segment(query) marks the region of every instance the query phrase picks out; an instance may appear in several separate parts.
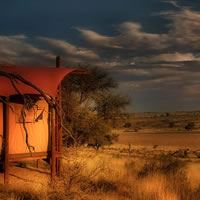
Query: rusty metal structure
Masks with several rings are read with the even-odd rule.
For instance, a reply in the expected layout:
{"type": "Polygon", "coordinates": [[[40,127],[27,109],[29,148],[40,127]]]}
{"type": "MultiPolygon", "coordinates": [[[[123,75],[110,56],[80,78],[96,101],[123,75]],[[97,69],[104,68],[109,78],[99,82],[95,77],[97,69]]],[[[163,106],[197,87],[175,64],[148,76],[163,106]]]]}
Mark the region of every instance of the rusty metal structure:
{"type": "MultiPolygon", "coordinates": [[[[0,156],[4,171],[4,183],[7,184],[9,183],[9,177],[10,163],[18,161],[31,160],[45,159],[49,160],[51,172],[51,180],[54,181],[55,176],[60,174],[61,167],[62,143],[62,112],[61,105],[62,107],[61,92],[61,80],[67,75],[74,73],[80,73],[80,71],[60,66],[60,58],[59,55],[56,59],[56,68],[50,67],[24,67],[0,66],[0,71],[4,71],[7,73],[13,73],[19,75],[26,80],[30,81],[36,88],[31,87],[15,81],[16,85],[15,88],[7,77],[0,77],[0,94],[1,98],[0,101],[2,105],[2,115],[1,119],[2,127],[2,134],[1,132],[2,140],[2,147],[0,156]],[[41,148],[42,152],[39,148],[31,152],[28,148],[24,147],[18,150],[17,152],[16,148],[17,148],[16,144],[21,144],[26,145],[25,142],[27,143],[27,139],[19,139],[18,143],[14,143],[12,138],[16,138],[16,135],[25,135],[24,131],[13,132],[19,129],[13,129],[10,124],[11,119],[13,114],[13,110],[19,106],[8,100],[9,96],[16,95],[16,89],[20,91],[20,95],[24,95],[28,94],[39,96],[37,88],[41,89],[47,96],[53,98],[57,106],[57,110],[51,105],[47,103],[46,111],[47,109],[47,115],[44,121],[47,127],[46,131],[33,132],[32,137],[29,142],[34,141],[37,147],[37,137],[44,137],[44,143],[41,148]]],[[[27,130],[30,125],[33,130],[40,125],[36,121],[27,122],[27,130]]],[[[17,120],[15,127],[22,126],[17,120]]],[[[42,112],[39,114],[43,114],[44,110],[42,112]]],[[[36,118],[39,119],[40,115],[36,118]]]]}

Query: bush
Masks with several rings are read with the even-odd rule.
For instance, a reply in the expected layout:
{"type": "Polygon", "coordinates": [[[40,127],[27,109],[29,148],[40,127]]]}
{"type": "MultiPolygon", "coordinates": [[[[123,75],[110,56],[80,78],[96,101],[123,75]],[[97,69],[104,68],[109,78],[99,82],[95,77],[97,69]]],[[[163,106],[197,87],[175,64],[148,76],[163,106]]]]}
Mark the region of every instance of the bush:
{"type": "Polygon", "coordinates": [[[168,127],[170,128],[174,128],[175,126],[175,122],[171,121],[171,123],[170,121],[168,127]]]}
{"type": "Polygon", "coordinates": [[[185,127],[185,128],[187,131],[191,131],[194,127],[195,126],[194,122],[189,122],[185,127]]]}
{"type": "Polygon", "coordinates": [[[129,128],[133,125],[129,122],[126,122],[123,127],[125,128],[129,128]]]}
{"type": "Polygon", "coordinates": [[[145,177],[151,174],[159,173],[168,174],[173,174],[177,172],[178,170],[182,169],[184,165],[183,161],[181,161],[172,157],[168,155],[161,155],[160,157],[156,158],[153,159],[145,163],[145,164],[142,169],[138,172],[138,177],[145,177]]]}
{"type": "Polygon", "coordinates": [[[117,188],[116,184],[114,182],[106,180],[107,179],[100,179],[96,182],[95,187],[96,185],[96,191],[100,190],[101,191],[106,193],[107,192],[116,192],[117,188]]]}
{"type": "MultiPolygon", "coordinates": [[[[83,110],[75,116],[74,115],[73,123],[71,127],[71,131],[77,143],[77,144],[81,145],[86,144],[90,144],[95,146],[99,146],[112,144],[112,141],[117,138],[117,136],[112,134],[109,125],[103,120],[96,115],[96,114],[83,110]]],[[[70,142],[73,144],[73,141],[69,140],[69,136],[65,138],[65,142],[63,142],[67,145],[71,145],[70,142]]]]}
{"type": "Polygon", "coordinates": [[[93,192],[91,193],[101,192],[106,193],[111,192],[115,192],[117,191],[117,187],[116,183],[113,182],[105,179],[99,179],[95,181],[89,180],[85,180],[87,181],[82,182],[81,187],[80,187],[82,191],[93,192]]]}
{"type": "Polygon", "coordinates": [[[11,199],[22,200],[38,200],[45,199],[44,196],[45,195],[42,195],[33,191],[26,189],[27,188],[22,189],[18,189],[10,187],[6,187],[2,185],[1,184],[0,195],[0,199],[3,200],[11,199]]]}

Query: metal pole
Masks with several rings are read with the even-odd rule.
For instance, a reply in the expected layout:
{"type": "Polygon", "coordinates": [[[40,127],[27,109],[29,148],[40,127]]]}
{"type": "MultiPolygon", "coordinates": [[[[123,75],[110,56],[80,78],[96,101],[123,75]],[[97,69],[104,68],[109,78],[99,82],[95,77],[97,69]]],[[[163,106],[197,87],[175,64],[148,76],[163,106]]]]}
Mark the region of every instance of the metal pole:
{"type": "Polygon", "coordinates": [[[51,135],[51,163],[50,161],[51,165],[51,182],[54,183],[56,172],[56,150],[55,135],[55,113],[52,107],[50,105],[49,109],[50,115],[50,127],[49,127],[51,135]]]}
{"type": "Polygon", "coordinates": [[[8,184],[9,182],[9,103],[7,102],[8,103],[3,103],[3,129],[4,131],[3,130],[4,138],[4,184],[8,184]]]}
{"type": "MultiPolygon", "coordinates": [[[[61,117],[56,116],[56,140],[57,146],[56,144],[57,148],[56,149],[59,154],[56,160],[56,171],[57,175],[59,175],[61,171],[61,160],[60,155],[62,152],[62,147],[63,143],[62,138],[62,125],[61,127],[62,121],[62,98],[61,91],[62,93],[61,83],[58,88],[57,98],[57,102],[56,100],[58,107],[58,115],[61,117]]],[[[59,68],[60,66],[60,56],[57,56],[56,59],[56,68],[59,68]]]]}
{"type": "Polygon", "coordinates": [[[56,68],[59,68],[60,66],[60,56],[56,56],[56,68]]]}

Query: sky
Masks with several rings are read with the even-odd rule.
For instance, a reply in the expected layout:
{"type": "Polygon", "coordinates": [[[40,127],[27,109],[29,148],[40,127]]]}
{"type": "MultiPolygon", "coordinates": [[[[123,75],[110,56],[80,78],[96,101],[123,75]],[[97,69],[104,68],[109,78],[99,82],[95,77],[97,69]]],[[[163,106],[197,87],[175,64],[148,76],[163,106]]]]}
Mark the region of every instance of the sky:
{"type": "Polygon", "coordinates": [[[62,59],[62,64],[66,66],[75,66],[84,65],[97,66],[106,70],[120,84],[117,92],[130,97],[131,103],[128,110],[138,112],[146,112],[157,111],[162,112],[179,111],[200,110],[200,0],[94,0],[17,0],[0,0],[0,64],[31,65],[55,65],[55,55],[60,55],[62,59]]]}

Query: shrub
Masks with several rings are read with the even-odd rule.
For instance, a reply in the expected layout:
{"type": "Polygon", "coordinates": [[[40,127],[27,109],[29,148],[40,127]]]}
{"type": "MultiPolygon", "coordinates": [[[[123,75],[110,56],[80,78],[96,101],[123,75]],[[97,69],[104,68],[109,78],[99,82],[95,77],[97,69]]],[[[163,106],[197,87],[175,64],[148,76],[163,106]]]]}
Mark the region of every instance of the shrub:
{"type": "MultiPolygon", "coordinates": [[[[99,145],[99,146],[112,144],[112,143],[116,138],[117,140],[117,135],[111,133],[111,129],[109,125],[102,119],[100,118],[95,114],[83,110],[82,112],[78,113],[78,114],[73,120],[73,124],[72,128],[73,136],[78,144],[80,145],[87,144],[92,144],[95,146],[99,145]]],[[[67,135],[64,142],[66,145],[70,145],[69,135],[68,137],[67,135]]]]}
{"type": "Polygon", "coordinates": [[[10,187],[1,186],[0,192],[0,196],[1,200],[13,199],[14,200],[38,200],[45,199],[44,195],[39,194],[33,191],[26,189],[27,188],[22,189],[18,189],[10,187]]]}
{"type": "Polygon", "coordinates": [[[73,161],[66,164],[63,171],[62,172],[61,176],[62,182],[66,191],[70,191],[74,185],[79,184],[83,181],[82,179],[84,178],[82,174],[83,174],[84,166],[85,168],[85,163],[76,161],[73,161]]]}
{"type": "Polygon", "coordinates": [[[123,127],[125,128],[129,128],[133,125],[129,122],[126,122],[123,127]]]}
{"type": "Polygon", "coordinates": [[[96,182],[95,186],[96,184],[96,190],[99,190],[103,192],[116,192],[117,188],[116,184],[114,182],[106,180],[107,179],[100,179],[96,182]]]}
{"type": "Polygon", "coordinates": [[[188,123],[185,127],[185,128],[187,131],[191,131],[194,127],[195,126],[194,122],[188,122],[188,123]]]}
{"type": "Polygon", "coordinates": [[[170,128],[174,128],[175,126],[175,122],[171,121],[170,120],[168,127],[170,128]]]}
{"type": "Polygon", "coordinates": [[[179,170],[183,168],[184,164],[183,162],[168,155],[162,155],[157,158],[155,158],[145,163],[141,170],[138,173],[138,177],[145,177],[151,174],[160,173],[169,174],[173,174],[179,170]]]}
{"type": "Polygon", "coordinates": [[[82,191],[93,192],[93,193],[100,192],[106,193],[111,192],[115,192],[117,191],[117,187],[116,183],[112,182],[114,181],[107,180],[102,178],[103,179],[99,179],[95,181],[96,180],[89,180],[82,182],[81,187],[80,187],[82,191]]]}

